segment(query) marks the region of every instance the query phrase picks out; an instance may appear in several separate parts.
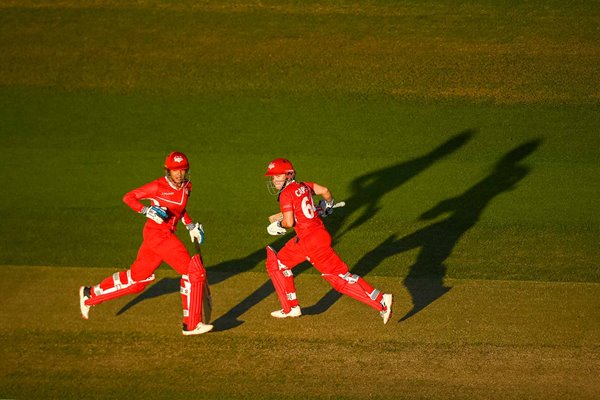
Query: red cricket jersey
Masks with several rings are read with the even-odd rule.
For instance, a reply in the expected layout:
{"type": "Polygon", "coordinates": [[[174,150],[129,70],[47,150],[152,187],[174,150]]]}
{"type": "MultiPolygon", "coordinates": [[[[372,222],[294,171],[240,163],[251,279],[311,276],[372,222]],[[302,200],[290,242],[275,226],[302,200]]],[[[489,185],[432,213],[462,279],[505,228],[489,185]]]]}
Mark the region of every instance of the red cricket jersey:
{"type": "Polygon", "coordinates": [[[291,181],[280,194],[279,199],[281,212],[293,211],[295,222],[294,228],[298,237],[303,237],[309,234],[313,229],[324,229],[324,225],[314,206],[312,195],[314,195],[314,186],[313,182],[301,182],[291,181]]]}
{"type": "Polygon", "coordinates": [[[193,222],[186,211],[187,200],[190,195],[192,186],[190,181],[186,182],[178,189],[168,181],[167,177],[162,177],[143,186],[129,192],[123,197],[123,201],[136,212],[140,212],[145,205],[139,201],[146,199],[150,200],[152,206],[157,206],[165,208],[170,218],[161,224],[159,224],[150,219],[146,222],[146,226],[161,229],[168,229],[175,232],[176,225],[181,218],[185,225],[193,222]]]}

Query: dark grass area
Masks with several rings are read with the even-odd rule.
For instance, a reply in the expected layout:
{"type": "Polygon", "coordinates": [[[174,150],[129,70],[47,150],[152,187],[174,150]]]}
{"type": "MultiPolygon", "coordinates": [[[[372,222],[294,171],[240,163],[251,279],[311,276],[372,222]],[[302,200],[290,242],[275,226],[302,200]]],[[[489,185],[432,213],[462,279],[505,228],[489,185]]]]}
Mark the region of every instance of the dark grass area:
{"type": "Polygon", "coordinates": [[[189,206],[190,214],[204,223],[208,237],[205,247],[207,266],[234,272],[262,268],[263,248],[273,240],[266,233],[267,216],[277,211],[277,202],[266,191],[262,176],[269,160],[277,156],[291,157],[299,172],[299,178],[314,180],[330,187],[336,197],[348,205],[326,221],[341,254],[358,272],[392,276],[425,275],[467,278],[599,281],[596,265],[598,258],[597,168],[597,114],[592,106],[498,106],[460,102],[417,105],[380,98],[335,100],[318,97],[280,97],[267,102],[254,97],[116,95],[93,93],[58,93],[28,89],[4,89],[2,114],[4,138],[2,184],[11,190],[0,202],[7,222],[0,229],[2,240],[1,264],[127,267],[135,257],[144,220],[120,202],[125,192],[161,175],[161,165],[169,149],[181,149],[190,155],[195,190],[189,206]]]}

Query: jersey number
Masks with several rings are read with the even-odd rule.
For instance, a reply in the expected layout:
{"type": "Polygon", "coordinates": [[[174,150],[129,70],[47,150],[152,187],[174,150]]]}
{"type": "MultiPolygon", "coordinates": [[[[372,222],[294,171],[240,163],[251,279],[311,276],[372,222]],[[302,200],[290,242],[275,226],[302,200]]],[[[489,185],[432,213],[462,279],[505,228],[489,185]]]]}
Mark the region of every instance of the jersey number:
{"type": "Polygon", "coordinates": [[[314,208],[311,196],[307,196],[303,198],[301,205],[303,213],[304,214],[306,218],[310,219],[314,218],[314,208]]]}

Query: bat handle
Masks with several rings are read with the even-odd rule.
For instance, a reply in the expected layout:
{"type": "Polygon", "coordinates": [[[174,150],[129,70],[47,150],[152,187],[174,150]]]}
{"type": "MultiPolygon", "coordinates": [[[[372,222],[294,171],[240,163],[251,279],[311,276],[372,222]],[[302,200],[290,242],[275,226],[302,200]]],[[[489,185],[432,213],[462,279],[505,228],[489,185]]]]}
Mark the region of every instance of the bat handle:
{"type": "Polygon", "coordinates": [[[200,255],[201,255],[201,250],[200,245],[197,238],[194,238],[194,244],[196,251],[197,254],[200,255]]]}

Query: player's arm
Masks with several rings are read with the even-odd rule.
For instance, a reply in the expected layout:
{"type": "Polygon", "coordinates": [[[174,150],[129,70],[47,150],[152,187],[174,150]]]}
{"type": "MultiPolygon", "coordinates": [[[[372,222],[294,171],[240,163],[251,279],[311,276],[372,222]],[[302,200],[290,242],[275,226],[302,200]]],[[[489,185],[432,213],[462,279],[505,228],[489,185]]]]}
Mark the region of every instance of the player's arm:
{"type": "Polygon", "coordinates": [[[281,221],[281,227],[288,229],[293,227],[295,222],[294,219],[293,211],[286,211],[282,213],[283,217],[281,221]]]}
{"type": "Polygon", "coordinates": [[[182,216],[181,220],[188,230],[190,235],[191,241],[197,240],[198,244],[204,244],[204,233],[202,224],[197,222],[193,222],[193,221],[185,209],[183,209],[182,216]]]}
{"type": "Polygon", "coordinates": [[[125,194],[122,201],[129,206],[133,210],[144,215],[158,224],[161,224],[168,219],[168,215],[166,211],[157,206],[153,206],[149,207],[144,205],[140,200],[150,198],[156,191],[156,184],[155,181],[133,190],[125,194]]]}
{"type": "Polygon", "coordinates": [[[276,221],[279,221],[283,219],[283,213],[279,212],[280,213],[274,214],[268,217],[269,222],[272,223],[276,221]]]}
{"type": "Polygon", "coordinates": [[[327,187],[320,185],[316,183],[313,183],[313,192],[317,195],[322,197],[328,203],[333,201],[333,197],[331,193],[327,187]]]}
{"type": "Polygon", "coordinates": [[[295,222],[294,220],[293,211],[288,211],[286,210],[274,215],[270,217],[270,224],[267,228],[268,233],[271,235],[282,235],[286,234],[288,228],[292,228],[295,222]]]}
{"type": "Polygon", "coordinates": [[[187,226],[189,224],[193,223],[193,221],[187,212],[187,211],[188,210],[184,209],[181,214],[181,220],[183,224],[187,226]]]}
{"type": "Polygon", "coordinates": [[[135,189],[125,194],[123,198],[123,202],[129,206],[133,210],[141,214],[145,206],[140,200],[150,198],[156,191],[156,185],[152,182],[141,187],[135,189]]]}
{"type": "Polygon", "coordinates": [[[294,224],[293,207],[293,203],[287,194],[284,191],[279,198],[281,212],[270,217],[269,219],[271,223],[267,228],[268,233],[271,235],[285,235],[287,228],[292,228],[294,224]]]}
{"type": "MultiPolygon", "coordinates": [[[[202,224],[198,222],[194,222],[188,213],[186,208],[181,213],[181,220],[189,232],[192,243],[196,240],[199,244],[203,244],[205,236],[202,224]]],[[[188,182],[187,186],[188,194],[188,198],[191,196],[192,190],[191,182],[188,182]]]]}
{"type": "Polygon", "coordinates": [[[334,200],[332,195],[330,191],[327,187],[320,185],[316,183],[312,183],[312,189],[314,194],[323,197],[319,204],[318,208],[320,209],[319,214],[321,217],[325,217],[329,215],[333,212],[334,200]]]}

